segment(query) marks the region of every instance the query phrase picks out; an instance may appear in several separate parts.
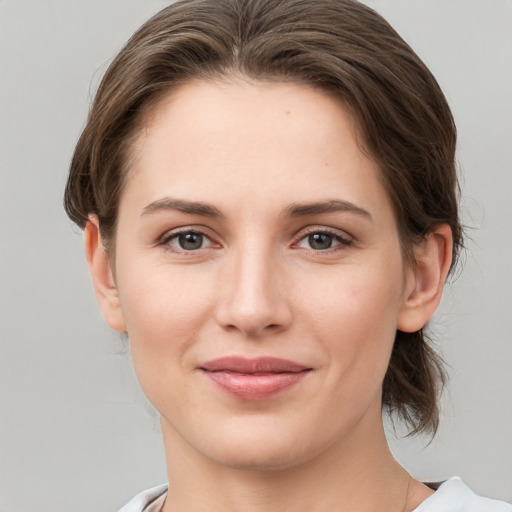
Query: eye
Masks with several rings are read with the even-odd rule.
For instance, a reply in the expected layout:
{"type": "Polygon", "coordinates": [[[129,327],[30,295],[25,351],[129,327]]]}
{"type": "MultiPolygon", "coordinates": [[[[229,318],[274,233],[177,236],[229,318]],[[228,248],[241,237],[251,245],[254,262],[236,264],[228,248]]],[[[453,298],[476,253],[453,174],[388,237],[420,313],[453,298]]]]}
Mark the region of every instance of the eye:
{"type": "Polygon", "coordinates": [[[334,240],[332,235],[321,233],[314,233],[316,234],[311,234],[307,236],[307,242],[312,249],[319,250],[329,249],[332,245],[334,240]]]}
{"type": "Polygon", "coordinates": [[[209,247],[214,244],[207,236],[200,232],[196,231],[184,231],[178,233],[172,234],[163,240],[163,244],[169,245],[174,249],[181,252],[191,251],[195,251],[209,247]]]}
{"type": "Polygon", "coordinates": [[[306,236],[302,237],[297,245],[302,248],[309,249],[316,251],[324,251],[335,248],[339,246],[349,246],[353,243],[350,238],[341,236],[340,234],[327,231],[315,231],[307,234],[306,236]]]}

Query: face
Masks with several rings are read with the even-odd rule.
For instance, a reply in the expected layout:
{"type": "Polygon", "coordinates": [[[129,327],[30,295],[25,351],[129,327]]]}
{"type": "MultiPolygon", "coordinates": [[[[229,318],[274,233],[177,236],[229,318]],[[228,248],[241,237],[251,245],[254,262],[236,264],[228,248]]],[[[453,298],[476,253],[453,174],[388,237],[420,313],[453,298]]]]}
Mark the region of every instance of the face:
{"type": "Polygon", "coordinates": [[[115,281],[119,310],[105,314],[111,326],[128,332],[136,372],[145,393],[161,415],[165,440],[185,447],[198,456],[228,467],[259,468],[293,466],[354,441],[362,430],[368,435],[381,427],[381,387],[390,356],[396,329],[405,321],[412,280],[402,258],[396,222],[376,165],[362,153],[355,141],[353,124],[343,105],[319,91],[299,84],[232,82],[193,82],[172,93],[156,108],[133,149],[127,184],[121,198],[116,244],[115,281]]]}

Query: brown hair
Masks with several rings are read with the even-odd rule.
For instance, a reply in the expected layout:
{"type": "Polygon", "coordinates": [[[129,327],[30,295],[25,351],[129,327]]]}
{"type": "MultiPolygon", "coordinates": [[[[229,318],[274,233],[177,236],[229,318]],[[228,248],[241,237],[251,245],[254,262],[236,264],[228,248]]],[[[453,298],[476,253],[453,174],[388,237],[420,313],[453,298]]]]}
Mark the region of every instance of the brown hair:
{"type": "MultiPolygon", "coordinates": [[[[113,251],[118,205],[126,172],[128,151],[148,110],[169,90],[191,80],[241,75],[262,80],[277,80],[304,83],[320,88],[341,99],[354,115],[363,149],[380,165],[383,181],[390,195],[396,215],[405,257],[411,263],[412,248],[438,223],[448,223],[452,229],[454,262],[462,245],[462,231],[458,216],[455,158],[456,130],[447,102],[435,79],[423,63],[387,22],[371,9],[354,0],[181,0],[160,11],[135,33],[109,67],[98,90],[85,128],[76,147],[65,194],[65,208],[70,218],[83,229],[91,212],[98,216],[106,250],[113,251]]],[[[438,424],[438,395],[444,381],[444,371],[440,358],[427,343],[423,330],[413,333],[397,332],[390,363],[383,385],[383,405],[403,419],[414,433],[435,432],[438,424]]]]}

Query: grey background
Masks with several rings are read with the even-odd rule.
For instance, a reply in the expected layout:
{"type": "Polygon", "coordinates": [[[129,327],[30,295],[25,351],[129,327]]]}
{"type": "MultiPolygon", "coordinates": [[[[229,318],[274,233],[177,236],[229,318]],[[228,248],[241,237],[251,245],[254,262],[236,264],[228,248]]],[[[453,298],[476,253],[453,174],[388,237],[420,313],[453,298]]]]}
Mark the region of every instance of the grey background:
{"type": "MultiPolygon", "coordinates": [[[[145,19],[168,3],[161,0],[0,0],[0,391],[0,512],[114,511],[139,490],[165,481],[166,477],[158,421],[149,411],[135,380],[120,337],[105,327],[96,305],[82,253],[82,237],[65,217],[61,205],[68,163],[85,118],[91,96],[112,55],[145,19]]],[[[433,70],[452,105],[460,133],[459,160],[463,175],[463,209],[465,222],[473,227],[465,271],[449,288],[433,329],[451,368],[451,381],[444,398],[442,424],[436,439],[425,449],[426,439],[390,441],[399,460],[419,478],[436,481],[457,474],[481,494],[512,500],[512,336],[509,324],[512,313],[512,207],[511,138],[512,100],[512,1],[503,0],[367,0],[391,22],[433,70]]]]}

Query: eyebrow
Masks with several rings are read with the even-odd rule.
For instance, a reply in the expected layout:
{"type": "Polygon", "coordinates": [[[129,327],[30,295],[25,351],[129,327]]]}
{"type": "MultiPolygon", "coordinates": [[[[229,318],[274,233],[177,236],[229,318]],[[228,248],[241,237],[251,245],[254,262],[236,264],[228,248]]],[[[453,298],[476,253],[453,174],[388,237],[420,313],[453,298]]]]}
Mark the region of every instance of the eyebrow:
{"type": "MultiPolygon", "coordinates": [[[[284,210],[284,217],[295,218],[311,215],[340,212],[349,212],[372,220],[371,214],[367,211],[350,202],[342,200],[327,200],[327,201],[304,203],[293,203],[284,210]]],[[[224,218],[223,214],[219,209],[212,205],[204,202],[170,198],[162,198],[147,205],[143,210],[141,216],[149,215],[155,213],[169,211],[178,211],[186,214],[190,214],[214,218],[224,218]]]]}
{"type": "Polygon", "coordinates": [[[319,202],[305,203],[292,203],[285,211],[285,216],[295,218],[304,216],[338,212],[349,212],[372,220],[371,214],[366,210],[350,202],[336,199],[319,202]]]}
{"type": "Polygon", "coordinates": [[[143,216],[155,213],[169,211],[178,211],[183,213],[215,218],[221,218],[225,216],[214,206],[203,202],[183,200],[182,199],[164,198],[155,201],[147,205],[143,210],[141,216],[143,216]]]}

